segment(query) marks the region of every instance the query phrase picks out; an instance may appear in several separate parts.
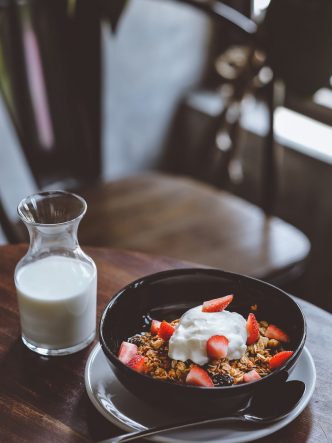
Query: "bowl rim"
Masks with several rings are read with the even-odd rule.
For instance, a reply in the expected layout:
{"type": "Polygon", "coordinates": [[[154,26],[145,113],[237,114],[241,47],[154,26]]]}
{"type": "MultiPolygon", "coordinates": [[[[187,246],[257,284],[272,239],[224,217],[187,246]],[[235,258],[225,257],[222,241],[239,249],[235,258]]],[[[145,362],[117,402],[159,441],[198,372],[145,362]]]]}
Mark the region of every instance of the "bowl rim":
{"type": "Polygon", "coordinates": [[[182,389],[196,391],[216,392],[225,391],[236,391],[249,389],[249,387],[262,385],[273,378],[278,374],[288,372],[288,370],[298,358],[302,351],[307,337],[307,323],[303,311],[293,297],[283,290],[272,284],[256,278],[245,275],[213,268],[197,268],[190,267],[186,268],[175,268],[155,273],[148,274],[134,280],[117,291],[103,309],[99,324],[99,341],[103,351],[106,356],[115,366],[133,376],[143,377],[151,383],[165,384],[172,387],[172,389],[182,389]],[[107,345],[103,332],[103,327],[107,314],[112,306],[121,295],[131,289],[135,289],[139,286],[158,280],[164,277],[191,274],[193,273],[228,277],[232,279],[240,278],[252,282],[257,283],[262,286],[267,286],[279,292],[291,302],[299,312],[302,320],[303,328],[303,332],[301,340],[296,350],[294,350],[292,356],[281,366],[266,376],[258,380],[248,383],[244,383],[228,386],[221,386],[207,387],[181,384],[177,384],[167,380],[160,380],[143,373],[139,373],[134,371],[118,359],[118,357],[107,345]]]}

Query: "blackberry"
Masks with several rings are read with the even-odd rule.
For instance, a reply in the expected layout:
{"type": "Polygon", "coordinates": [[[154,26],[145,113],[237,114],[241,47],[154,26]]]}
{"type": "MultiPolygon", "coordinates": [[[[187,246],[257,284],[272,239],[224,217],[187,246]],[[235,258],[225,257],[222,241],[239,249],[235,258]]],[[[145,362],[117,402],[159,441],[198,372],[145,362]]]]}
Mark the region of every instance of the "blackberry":
{"type": "Polygon", "coordinates": [[[212,376],[212,380],[215,386],[229,386],[233,385],[234,381],[234,380],[230,375],[224,374],[219,374],[212,376]]]}
{"type": "Polygon", "coordinates": [[[128,342],[134,344],[139,347],[140,346],[144,343],[142,339],[142,336],[138,334],[137,334],[133,336],[128,339],[128,342]]]}

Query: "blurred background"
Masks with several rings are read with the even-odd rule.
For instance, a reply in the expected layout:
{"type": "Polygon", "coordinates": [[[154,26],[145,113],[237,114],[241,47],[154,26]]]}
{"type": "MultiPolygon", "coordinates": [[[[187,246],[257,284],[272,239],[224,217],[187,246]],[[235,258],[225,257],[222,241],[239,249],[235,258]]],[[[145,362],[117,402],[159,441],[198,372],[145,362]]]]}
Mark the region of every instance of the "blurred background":
{"type": "Polygon", "coordinates": [[[38,190],[65,189],[80,193],[87,199],[89,210],[79,235],[82,244],[122,247],[171,256],[265,279],[332,312],[332,235],[332,202],[330,194],[332,183],[332,5],[328,0],[136,0],[0,0],[0,240],[1,244],[27,241],[26,233],[17,221],[16,206],[22,198],[38,190]]]}

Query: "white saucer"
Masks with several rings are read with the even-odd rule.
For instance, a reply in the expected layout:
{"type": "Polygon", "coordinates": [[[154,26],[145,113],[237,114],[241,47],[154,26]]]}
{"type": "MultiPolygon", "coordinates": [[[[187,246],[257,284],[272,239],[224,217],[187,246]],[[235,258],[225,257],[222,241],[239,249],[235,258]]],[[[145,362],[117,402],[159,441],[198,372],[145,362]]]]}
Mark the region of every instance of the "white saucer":
{"type": "MultiPolygon", "coordinates": [[[[179,418],[167,416],[139,399],[124,388],[115,376],[107,362],[99,344],[92,351],[87,362],[85,372],[85,384],[88,396],[98,411],[108,420],[120,428],[127,432],[144,429],[165,424],[179,421],[179,418]]],[[[249,426],[238,427],[231,425],[221,427],[217,425],[203,428],[195,428],[179,431],[170,432],[158,436],[150,437],[149,440],[166,443],[187,443],[191,442],[220,443],[237,443],[253,441],[271,434],[284,427],[291,422],[301,413],[308,403],[313,393],[316,380],[316,372],[314,362],[308,349],[304,348],[298,362],[289,379],[296,379],[305,382],[306,390],[300,402],[286,418],[263,428],[253,428],[249,426]]]]}

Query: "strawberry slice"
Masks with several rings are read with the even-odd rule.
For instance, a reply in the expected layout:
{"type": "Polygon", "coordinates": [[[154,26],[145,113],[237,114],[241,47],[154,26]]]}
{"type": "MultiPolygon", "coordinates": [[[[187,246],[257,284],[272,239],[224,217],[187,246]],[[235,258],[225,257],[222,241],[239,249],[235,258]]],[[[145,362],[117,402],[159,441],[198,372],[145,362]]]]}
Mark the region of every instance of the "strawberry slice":
{"type": "Polygon", "coordinates": [[[165,321],[162,321],[159,328],[158,333],[159,337],[166,341],[168,341],[173,334],[175,329],[171,324],[165,321]]]}
{"type": "Polygon", "coordinates": [[[267,328],[265,334],[266,337],[271,339],[275,339],[279,341],[284,342],[286,343],[290,341],[289,337],[286,333],[276,326],[272,324],[270,324],[267,328]]]}
{"type": "Polygon", "coordinates": [[[273,356],[270,360],[269,363],[271,369],[275,369],[281,366],[293,355],[293,351],[281,351],[273,356]]]}
{"type": "Polygon", "coordinates": [[[157,335],[161,324],[161,322],[157,320],[152,320],[151,324],[150,331],[153,335],[157,335]]]}
{"type": "Polygon", "coordinates": [[[224,336],[215,335],[211,337],[210,337],[208,341],[207,342],[207,354],[210,359],[219,359],[224,358],[226,357],[229,343],[229,340],[224,336]]]}
{"type": "Polygon", "coordinates": [[[257,342],[259,338],[260,334],[259,333],[259,325],[254,314],[250,313],[248,316],[246,327],[247,331],[247,345],[251,345],[257,342]]]}
{"type": "Polygon", "coordinates": [[[222,311],[231,303],[233,299],[233,294],[222,297],[203,302],[202,311],[205,312],[217,312],[222,311]]]}
{"type": "Polygon", "coordinates": [[[141,355],[137,354],[128,362],[127,366],[129,367],[135,371],[140,373],[144,373],[146,370],[145,362],[145,358],[141,355]]]}
{"type": "Polygon", "coordinates": [[[194,365],[193,365],[187,375],[186,380],[186,384],[197,386],[210,387],[214,387],[214,385],[208,373],[202,368],[198,366],[194,365]]]}
{"type": "Polygon", "coordinates": [[[255,381],[261,379],[261,377],[256,370],[251,370],[251,371],[245,374],[244,373],[243,380],[246,383],[255,381]]]}
{"type": "Polygon", "coordinates": [[[119,360],[123,363],[126,364],[137,354],[137,349],[138,349],[136,345],[128,342],[123,341],[121,344],[118,355],[119,360]]]}

